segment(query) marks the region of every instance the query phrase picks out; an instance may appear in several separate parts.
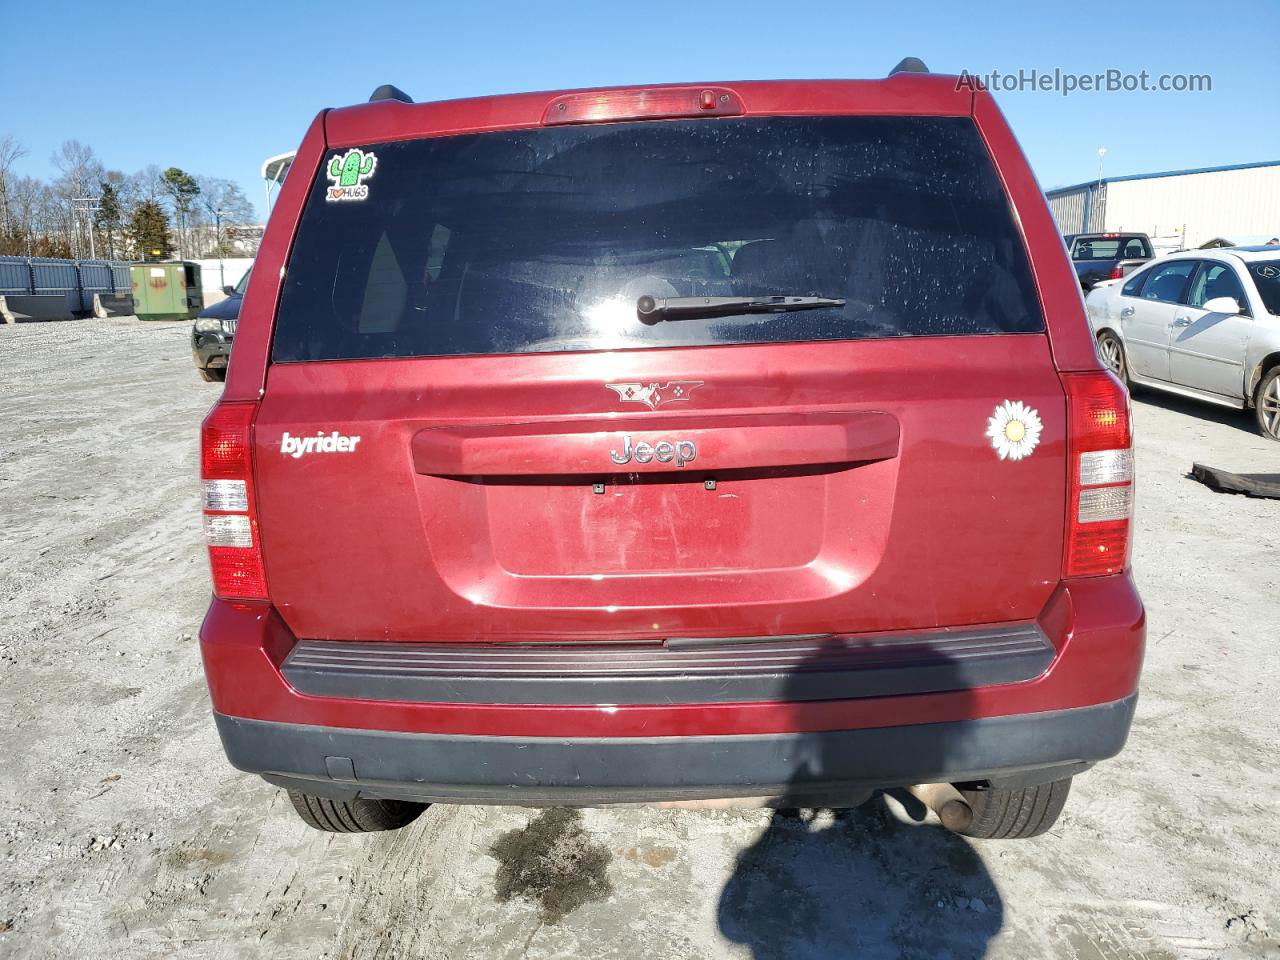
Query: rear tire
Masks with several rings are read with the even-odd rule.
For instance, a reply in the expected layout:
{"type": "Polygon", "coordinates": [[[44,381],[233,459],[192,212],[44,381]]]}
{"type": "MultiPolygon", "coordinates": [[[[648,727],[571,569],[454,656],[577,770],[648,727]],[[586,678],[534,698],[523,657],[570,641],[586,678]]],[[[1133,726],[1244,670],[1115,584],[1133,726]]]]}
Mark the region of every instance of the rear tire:
{"type": "Polygon", "coordinates": [[[1127,386],[1129,382],[1126,360],[1123,345],[1115,334],[1109,331],[1104,331],[1098,338],[1098,352],[1103,364],[1127,386]]]}
{"type": "Polygon", "coordinates": [[[224,382],[226,375],[226,368],[199,368],[199,372],[202,378],[206,382],[224,382]]]}
{"type": "Polygon", "coordinates": [[[1048,831],[1057,820],[1064,806],[1070,789],[1071,777],[1029,787],[1011,788],[992,787],[982,790],[959,790],[973,811],[973,821],[967,829],[960,831],[963,835],[980,839],[1019,839],[1035,837],[1048,831]]]}
{"type": "Polygon", "coordinates": [[[383,831],[397,829],[411,823],[427,808],[428,804],[405,801],[361,798],[349,801],[334,800],[294,791],[288,791],[289,798],[299,817],[309,826],[318,830],[336,833],[358,833],[383,831]]]}
{"type": "Polygon", "coordinates": [[[1261,379],[1254,396],[1255,414],[1259,430],[1263,437],[1275,441],[1280,441],[1280,365],[1269,370],[1261,379]]]}

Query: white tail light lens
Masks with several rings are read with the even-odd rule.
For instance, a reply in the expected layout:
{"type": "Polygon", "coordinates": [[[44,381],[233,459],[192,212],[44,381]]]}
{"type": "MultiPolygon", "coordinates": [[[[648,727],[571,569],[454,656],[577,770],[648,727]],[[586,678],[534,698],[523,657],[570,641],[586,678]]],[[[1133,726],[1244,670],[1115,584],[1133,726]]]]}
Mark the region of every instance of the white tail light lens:
{"type": "Polygon", "coordinates": [[[1127,449],[1088,452],[1080,454],[1079,481],[1081,486],[1127,483],[1133,481],[1133,460],[1132,451],[1127,449]]]}
{"type": "Polygon", "coordinates": [[[204,522],[207,545],[211,547],[224,547],[253,548],[253,536],[249,518],[243,515],[205,515],[204,522]]]}
{"type": "Polygon", "coordinates": [[[1078,523],[1082,524],[1112,521],[1126,520],[1132,512],[1132,486],[1127,486],[1086,489],[1080,492],[1078,510],[1078,523]]]}
{"type": "Polygon", "coordinates": [[[204,507],[205,511],[228,512],[248,512],[247,484],[244,480],[224,480],[207,480],[203,481],[204,495],[204,507]]]}

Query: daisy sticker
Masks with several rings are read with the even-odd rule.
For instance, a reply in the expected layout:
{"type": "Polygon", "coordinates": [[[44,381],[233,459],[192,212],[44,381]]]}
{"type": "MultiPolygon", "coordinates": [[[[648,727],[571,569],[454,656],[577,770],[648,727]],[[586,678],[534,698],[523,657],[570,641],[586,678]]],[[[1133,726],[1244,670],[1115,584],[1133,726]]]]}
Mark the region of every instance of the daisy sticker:
{"type": "Polygon", "coordinates": [[[1038,444],[1043,426],[1037,411],[1021,402],[1005,400],[989,419],[986,434],[1002,460],[1020,460],[1030,455],[1038,444]]]}

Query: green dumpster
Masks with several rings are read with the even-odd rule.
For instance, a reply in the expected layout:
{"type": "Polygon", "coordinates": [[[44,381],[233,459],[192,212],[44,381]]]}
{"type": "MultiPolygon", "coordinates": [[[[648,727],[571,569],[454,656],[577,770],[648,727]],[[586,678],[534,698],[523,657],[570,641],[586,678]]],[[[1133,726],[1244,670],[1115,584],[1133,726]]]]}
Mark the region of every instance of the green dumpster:
{"type": "Polygon", "coordinates": [[[161,263],[149,262],[131,265],[131,277],[136,316],[143,320],[179,320],[192,319],[204,308],[200,265],[192,262],[178,261],[161,263]]]}

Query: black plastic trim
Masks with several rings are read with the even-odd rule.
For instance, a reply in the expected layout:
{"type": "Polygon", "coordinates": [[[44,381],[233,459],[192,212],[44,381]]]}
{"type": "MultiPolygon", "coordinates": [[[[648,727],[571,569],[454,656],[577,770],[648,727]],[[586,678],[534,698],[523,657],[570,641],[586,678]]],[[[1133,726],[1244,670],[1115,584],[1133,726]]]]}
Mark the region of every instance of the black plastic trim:
{"type": "Polygon", "coordinates": [[[296,690],[313,696],[385,701],[538,704],[552,705],[750,702],[842,699],[933,692],[1021,682],[1041,675],[1053,660],[1055,649],[1035,622],[973,629],[862,636],[675,638],[664,644],[599,643],[515,645],[361,643],[303,640],[294,647],[282,665],[283,676],[296,690]]]}
{"type": "Polygon", "coordinates": [[[904,57],[890,72],[890,76],[900,73],[915,73],[928,74],[930,71],[921,59],[916,57],[904,57]]]}
{"type": "Polygon", "coordinates": [[[417,734],[284,724],[214,714],[230,763],[285,787],[336,798],[376,797],[448,802],[586,805],[757,796],[780,797],[936,782],[960,782],[1019,777],[1040,782],[1073,774],[1092,762],[1114,756],[1125,744],[1137,699],[1136,693],[1123,700],[1072,709],[950,722],[814,733],[656,738],[542,738],[417,734]]]}
{"type": "Polygon", "coordinates": [[[389,100],[397,101],[409,104],[414,102],[408,94],[391,84],[382,84],[374,90],[369,98],[369,102],[389,100]]]}

